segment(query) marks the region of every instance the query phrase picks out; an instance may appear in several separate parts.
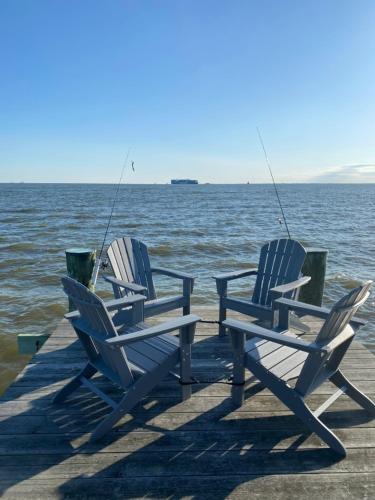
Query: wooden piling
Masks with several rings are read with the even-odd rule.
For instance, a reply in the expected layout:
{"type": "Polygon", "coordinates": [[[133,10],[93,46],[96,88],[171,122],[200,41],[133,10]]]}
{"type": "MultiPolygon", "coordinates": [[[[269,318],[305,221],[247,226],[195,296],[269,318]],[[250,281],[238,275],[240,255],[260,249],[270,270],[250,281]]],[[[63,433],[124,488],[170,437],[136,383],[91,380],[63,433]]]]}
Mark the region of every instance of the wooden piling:
{"type": "Polygon", "coordinates": [[[310,276],[311,280],[308,284],[302,287],[299,297],[300,301],[313,305],[322,306],[326,269],[326,265],[328,250],[317,248],[307,248],[307,255],[302,270],[302,274],[305,276],[310,276]]]}
{"type": "MultiPolygon", "coordinates": [[[[66,250],[66,259],[68,276],[78,281],[91,290],[95,289],[91,280],[96,258],[96,251],[85,248],[72,248],[66,250]]],[[[69,311],[75,310],[75,306],[69,301],[69,311]]]]}
{"type": "MultiPolygon", "coordinates": [[[[66,258],[68,275],[83,284],[87,287],[92,290],[94,289],[91,279],[96,257],[96,251],[83,248],[74,248],[66,250],[66,258]]],[[[35,354],[42,346],[49,337],[47,334],[34,334],[22,333],[17,336],[19,354],[35,354]]],[[[75,306],[69,300],[69,311],[75,310],[75,306]]]]}

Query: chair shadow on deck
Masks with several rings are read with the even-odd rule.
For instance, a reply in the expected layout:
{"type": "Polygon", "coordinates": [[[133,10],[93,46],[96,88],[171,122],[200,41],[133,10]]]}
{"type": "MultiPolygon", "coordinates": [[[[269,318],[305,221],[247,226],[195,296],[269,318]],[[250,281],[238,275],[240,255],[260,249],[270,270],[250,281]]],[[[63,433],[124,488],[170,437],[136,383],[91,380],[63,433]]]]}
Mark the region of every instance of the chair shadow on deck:
{"type": "MultiPolygon", "coordinates": [[[[4,419],[0,426],[0,434],[14,434],[11,429],[21,428],[17,421],[22,417],[35,415],[34,422],[14,439],[7,444],[15,449],[6,458],[5,468],[9,467],[8,477],[3,477],[1,493],[5,494],[9,488],[29,479],[43,479],[48,484],[48,477],[61,478],[56,494],[62,497],[92,498],[96,496],[105,497],[111,492],[111,497],[145,496],[178,498],[185,495],[208,498],[210,490],[215,498],[225,498],[238,487],[258,478],[271,474],[294,474],[327,469],[340,461],[328,448],[318,449],[320,440],[309,437],[309,432],[297,418],[285,411],[270,412],[266,409],[246,415],[235,410],[229,396],[205,396],[205,390],[210,384],[194,386],[193,398],[180,404],[179,383],[167,381],[159,386],[127,415],[120,422],[113,430],[96,443],[88,443],[89,433],[110,410],[101,400],[84,388],[71,395],[64,404],[55,405],[51,403],[55,390],[30,401],[32,406],[24,412],[4,419]],[[70,479],[64,481],[62,474],[71,475],[70,479]],[[309,444],[303,448],[309,438],[309,444]]],[[[333,428],[348,427],[369,421],[371,417],[362,409],[327,412],[324,420],[333,428]]],[[[226,379],[229,373],[228,356],[215,354],[215,347],[220,341],[217,337],[205,338],[195,345],[197,354],[202,351],[213,352],[217,366],[216,373],[226,379]]],[[[250,405],[259,404],[263,389],[257,384],[249,388],[245,396],[250,405]]],[[[59,351],[69,357],[77,345],[75,341],[73,345],[59,351]]],[[[40,353],[36,369],[47,356],[40,353]]],[[[63,377],[57,377],[52,383],[63,382],[63,377]]],[[[211,370],[212,381],[217,377],[211,370]]],[[[45,382],[45,390],[51,384],[45,382]]]]}

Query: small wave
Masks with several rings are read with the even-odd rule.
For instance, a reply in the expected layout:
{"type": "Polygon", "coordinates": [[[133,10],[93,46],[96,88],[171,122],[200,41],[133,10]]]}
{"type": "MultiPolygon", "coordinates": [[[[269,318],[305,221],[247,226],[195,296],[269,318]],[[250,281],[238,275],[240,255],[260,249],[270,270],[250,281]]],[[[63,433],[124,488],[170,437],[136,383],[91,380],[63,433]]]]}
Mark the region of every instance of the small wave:
{"type": "Polygon", "coordinates": [[[59,303],[53,303],[42,306],[30,308],[25,312],[23,314],[19,315],[14,318],[14,326],[25,326],[30,327],[41,324],[41,322],[52,319],[57,318],[62,318],[67,311],[67,307],[65,307],[59,303]]]}
{"type": "Polygon", "coordinates": [[[36,213],[40,210],[34,207],[26,207],[24,208],[16,209],[12,212],[16,213],[25,214],[32,213],[36,213]]]}
{"type": "Polygon", "coordinates": [[[193,245],[192,248],[195,251],[202,252],[206,252],[212,254],[226,254],[231,253],[231,251],[230,247],[220,244],[211,242],[209,243],[201,242],[193,245]]]}
{"type": "Polygon", "coordinates": [[[169,245],[164,244],[156,247],[150,247],[149,250],[151,255],[163,255],[161,256],[171,255],[173,252],[173,248],[169,245]]]}
{"type": "Polygon", "coordinates": [[[332,285],[336,284],[340,285],[344,288],[350,290],[362,284],[363,280],[345,275],[344,273],[336,273],[332,275],[331,275],[326,278],[326,284],[328,285],[332,284],[332,285]]]}
{"type": "Polygon", "coordinates": [[[32,251],[36,250],[36,246],[34,244],[30,243],[26,243],[22,242],[24,243],[14,243],[0,247],[0,250],[4,250],[21,251],[32,251]]]}
{"type": "Polygon", "coordinates": [[[226,244],[219,243],[213,242],[200,242],[195,244],[191,247],[193,251],[203,252],[207,252],[207,254],[224,255],[237,255],[237,257],[240,252],[244,252],[244,254],[249,255],[254,252],[256,247],[253,243],[245,241],[239,242],[232,240],[226,240],[226,244]]]}
{"type": "Polygon", "coordinates": [[[232,270],[253,269],[252,268],[256,269],[258,267],[258,263],[248,260],[250,261],[241,261],[233,259],[225,259],[225,260],[218,262],[217,266],[218,270],[218,272],[226,272],[227,269],[229,273],[232,270]]]}
{"type": "Polygon", "coordinates": [[[171,235],[180,236],[203,236],[207,233],[205,231],[197,229],[173,229],[175,230],[171,230],[170,233],[171,235]]]}
{"type": "Polygon", "coordinates": [[[123,228],[128,229],[137,228],[142,226],[142,223],[124,223],[119,225],[119,228],[123,228]]]}
{"type": "MultiPolygon", "coordinates": [[[[50,238],[52,233],[53,233],[53,229],[52,231],[50,227],[50,229],[46,229],[38,231],[33,232],[33,239],[35,239],[50,238]]],[[[45,244],[44,246],[46,246],[45,244]]]]}
{"type": "Polygon", "coordinates": [[[60,282],[61,276],[57,275],[42,275],[37,278],[37,282],[42,285],[55,286],[59,286],[60,284],[60,282]]]}
{"type": "Polygon", "coordinates": [[[7,217],[2,220],[3,223],[13,223],[18,222],[20,221],[20,217],[15,216],[13,217],[7,217]]]}

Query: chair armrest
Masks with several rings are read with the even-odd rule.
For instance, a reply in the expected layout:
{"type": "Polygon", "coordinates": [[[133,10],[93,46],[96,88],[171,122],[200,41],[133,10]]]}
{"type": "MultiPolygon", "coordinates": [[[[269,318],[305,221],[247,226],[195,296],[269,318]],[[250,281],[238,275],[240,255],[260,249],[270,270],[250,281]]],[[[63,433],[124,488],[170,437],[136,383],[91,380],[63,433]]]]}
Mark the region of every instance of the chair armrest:
{"type": "Polygon", "coordinates": [[[127,289],[128,290],[132,292],[137,293],[142,292],[147,290],[147,288],[141,285],[136,284],[134,283],[130,283],[116,278],[111,276],[104,276],[105,281],[106,281],[118,287],[127,289]]]}
{"type": "Polygon", "coordinates": [[[303,286],[308,283],[311,279],[311,277],[309,276],[304,276],[300,278],[299,279],[292,282],[277,286],[271,289],[270,288],[270,293],[281,296],[285,295],[284,294],[297,289],[303,286]]]}
{"type": "Polygon", "coordinates": [[[147,300],[147,297],[143,295],[137,294],[135,295],[129,296],[117,299],[110,300],[104,302],[105,306],[109,312],[110,311],[117,310],[128,307],[139,302],[147,300]]]}
{"type": "Polygon", "coordinates": [[[132,333],[127,333],[106,340],[106,344],[116,348],[157,336],[179,329],[194,325],[202,318],[195,315],[187,315],[182,317],[132,333]]]}
{"type": "Polygon", "coordinates": [[[330,309],[324,307],[320,307],[301,302],[295,300],[283,298],[278,298],[275,302],[280,306],[284,308],[298,312],[302,314],[309,315],[323,319],[327,317],[331,311],[330,309]]]}
{"type": "Polygon", "coordinates": [[[258,273],[258,269],[257,269],[251,268],[253,269],[247,269],[240,271],[232,272],[230,273],[220,274],[212,277],[217,281],[229,281],[242,278],[248,276],[255,275],[258,273]]]}
{"type": "Polygon", "coordinates": [[[151,272],[179,279],[188,279],[193,280],[196,278],[195,277],[187,273],[182,272],[160,267],[151,267],[151,272]]]}
{"type": "Polygon", "coordinates": [[[80,317],[80,314],[78,310],[74,310],[76,311],[67,312],[69,313],[64,314],[64,318],[70,321],[72,320],[80,317]]]}
{"type": "Polygon", "coordinates": [[[248,269],[240,271],[212,276],[216,281],[216,286],[218,295],[222,298],[227,295],[227,290],[228,282],[233,280],[238,279],[249,276],[255,275],[258,273],[258,269],[251,268],[253,269],[248,269]]]}
{"type": "Polygon", "coordinates": [[[233,331],[247,334],[251,336],[260,338],[299,350],[307,352],[325,352],[325,349],[315,343],[309,343],[299,338],[289,336],[284,333],[280,333],[260,327],[254,324],[236,320],[228,319],[223,322],[223,325],[233,331]]]}
{"type": "MultiPolygon", "coordinates": [[[[147,300],[145,296],[137,294],[138,295],[134,295],[117,299],[106,301],[103,303],[108,311],[118,310],[124,308],[129,307],[139,302],[147,300]]],[[[64,314],[64,318],[71,321],[80,318],[80,314],[78,310],[77,310],[64,314]]]]}
{"type": "MultiPolygon", "coordinates": [[[[279,309],[293,310],[303,315],[308,315],[322,319],[326,319],[332,310],[324,307],[320,307],[297,301],[289,299],[283,298],[278,298],[274,303],[279,305],[279,309]]],[[[367,321],[361,319],[353,316],[349,324],[355,328],[359,328],[362,326],[366,325],[367,321]]]]}

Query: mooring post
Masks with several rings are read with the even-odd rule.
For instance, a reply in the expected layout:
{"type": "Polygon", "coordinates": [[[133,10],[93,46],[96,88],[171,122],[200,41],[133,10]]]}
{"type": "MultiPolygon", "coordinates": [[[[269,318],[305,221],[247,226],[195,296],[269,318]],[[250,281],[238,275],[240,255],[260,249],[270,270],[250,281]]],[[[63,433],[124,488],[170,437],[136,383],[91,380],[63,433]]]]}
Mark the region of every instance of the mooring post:
{"type": "MultiPolygon", "coordinates": [[[[96,256],[96,251],[83,248],[74,248],[66,250],[66,258],[68,275],[83,284],[90,289],[93,290],[91,279],[96,256]]],[[[35,354],[49,337],[49,334],[20,334],[17,336],[18,344],[18,350],[19,354],[35,354]]],[[[69,300],[69,311],[75,310],[75,306],[69,300]]]]}
{"type": "Polygon", "coordinates": [[[308,284],[304,285],[301,289],[298,300],[312,305],[321,306],[323,299],[324,286],[326,270],[326,266],[328,250],[319,248],[307,248],[307,255],[302,270],[302,274],[305,276],[310,276],[311,280],[308,284]]]}
{"type": "MultiPolygon", "coordinates": [[[[93,291],[94,287],[91,280],[96,258],[96,251],[84,248],[72,248],[66,250],[66,260],[68,276],[78,281],[88,288],[93,291]]],[[[69,311],[75,310],[76,308],[73,303],[69,299],[69,311]]]]}

